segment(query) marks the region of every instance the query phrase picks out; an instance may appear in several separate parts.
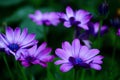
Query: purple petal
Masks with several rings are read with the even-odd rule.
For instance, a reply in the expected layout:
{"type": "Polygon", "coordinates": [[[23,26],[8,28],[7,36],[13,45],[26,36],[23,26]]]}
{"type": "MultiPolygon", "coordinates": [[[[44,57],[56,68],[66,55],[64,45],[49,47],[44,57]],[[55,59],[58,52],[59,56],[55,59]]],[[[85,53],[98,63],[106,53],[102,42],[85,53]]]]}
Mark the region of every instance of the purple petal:
{"type": "Polygon", "coordinates": [[[35,34],[28,34],[22,43],[22,45],[25,45],[29,43],[35,39],[35,34]]]}
{"type": "Polygon", "coordinates": [[[65,27],[70,28],[71,26],[70,22],[69,21],[65,21],[64,24],[65,27]]]}
{"type": "Polygon", "coordinates": [[[25,67],[29,67],[30,65],[28,62],[24,61],[22,61],[22,65],[25,67]]]}
{"type": "Polygon", "coordinates": [[[65,41],[67,42],[63,42],[62,45],[62,47],[69,56],[72,56],[72,47],[69,42],[65,41]]]}
{"type": "Polygon", "coordinates": [[[80,47],[81,47],[79,39],[74,39],[72,43],[72,47],[73,55],[74,57],[78,57],[79,55],[80,47]]]}
{"type": "Polygon", "coordinates": [[[89,30],[88,26],[87,25],[86,23],[85,25],[79,24],[78,27],[80,27],[84,29],[85,30],[89,30]]]}
{"type": "Polygon", "coordinates": [[[26,28],[24,28],[22,33],[21,34],[19,41],[20,45],[21,44],[27,35],[28,33],[28,29],[26,28]]]}
{"type": "Polygon", "coordinates": [[[47,67],[47,63],[40,61],[39,64],[43,67],[47,67]]]}
{"type": "Polygon", "coordinates": [[[33,41],[25,45],[21,45],[21,48],[24,48],[32,46],[37,44],[39,42],[36,40],[33,41]]]}
{"type": "Polygon", "coordinates": [[[68,18],[73,17],[74,17],[74,13],[72,9],[70,9],[72,8],[68,6],[66,9],[66,13],[68,17],[68,18]]]}
{"type": "Polygon", "coordinates": [[[6,38],[4,34],[0,34],[0,38],[3,43],[5,43],[5,45],[8,45],[9,43],[6,38]]]}
{"type": "Polygon", "coordinates": [[[89,50],[90,49],[86,46],[82,46],[80,50],[79,57],[82,59],[84,59],[84,57],[89,50]]]}
{"type": "Polygon", "coordinates": [[[15,38],[15,43],[17,43],[20,38],[20,28],[17,27],[14,32],[15,38]]]}
{"type": "Polygon", "coordinates": [[[46,63],[48,62],[52,62],[54,58],[54,56],[50,55],[42,57],[41,56],[40,60],[46,63]]]}
{"type": "Polygon", "coordinates": [[[60,65],[58,64],[68,63],[68,61],[64,60],[58,60],[53,64],[60,65]]]}
{"type": "Polygon", "coordinates": [[[34,45],[32,48],[28,49],[28,50],[30,56],[34,56],[35,53],[37,49],[37,45],[34,45]]]}
{"type": "Polygon", "coordinates": [[[91,51],[90,49],[88,53],[86,53],[85,57],[84,55],[85,60],[87,60],[94,57],[98,54],[99,54],[100,51],[97,49],[91,49],[91,51]]]}
{"type": "Polygon", "coordinates": [[[69,63],[65,63],[67,64],[62,64],[60,68],[60,69],[62,72],[66,72],[73,68],[73,65],[69,63]]]}
{"type": "Polygon", "coordinates": [[[39,53],[38,53],[37,57],[40,58],[42,58],[48,55],[52,50],[51,48],[46,48],[43,50],[39,53]]]}
{"type": "Polygon", "coordinates": [[[14,32],[12,28],[8,27],[6,29],[6,36],[9,42],[12,43],[14,40],[14,32]]]}
{"type": "Polygon", "coordinates": [[[90,64],[90,67],[96,70],[101,70],[102,69],[100,65],[96,64],[90,64]]]}
{"type": "Polygon", "coordinates": [[[63,49],[59,49],[59,48],[55,50],[56,55],[62,59],[67,60],[68,60],[69,56],[70,57],[63,49]]]}

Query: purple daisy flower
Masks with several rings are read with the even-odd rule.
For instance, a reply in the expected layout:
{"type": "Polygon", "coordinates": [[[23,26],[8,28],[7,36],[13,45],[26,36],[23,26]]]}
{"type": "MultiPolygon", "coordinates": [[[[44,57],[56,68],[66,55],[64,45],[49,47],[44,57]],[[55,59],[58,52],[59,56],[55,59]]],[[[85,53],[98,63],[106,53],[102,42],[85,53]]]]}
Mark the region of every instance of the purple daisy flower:
{"type": "Polygon", "coordinates": [[[39,64],[44,67],[47,67],[47,63],[52,61],[54,58],[54,56],[53,55],[49,55],[50,51],[51,53],[51,48],[46,48],[47,45],[45,41],[42,45],[41,43],[41,47],[40,45],[38,48],[37,50],[37,45],[36,45],[29,49],[24,49],[21,54],[21,56],[19,60],[20,60],[23,66],[27,67],[31,65],[32,64],[39,64]]]}
{"type": "Polygon", "coordinates": [[[72,8],[68,6],[66,9],[66,14],[62,13],[59,14],[60,18],[64,23],[64,26],[68,28],[72,26],[77,26],[82,28],[86,30],[88,30],[89,29],[87,25],[87,24],[90,20],[92,16],[91,15],[90,13],[84,10],[79,10],[75,12],[71,9],[72,8]]]}
{"type": "Polygon", "coordinates": [[[27,28],[23,29],[23,30],[22,34],[20,28],[17,27],[17,29],[16,27],[14,31],[12,28],[8,27],[6,29],[6,34],[0,34],[0,48],[6,49],[4,50],[8,53],[9,53],[13,54],[16,58],[17,59],[20,55],[19,54],[22,49],[30,47],[36,44],[37,44],[38,41],[35,40],[35,34],[28,34],[28,32],[27,28]]]}
{"type": "MultiPolygon", "coordinates": [[[[89,23],[88,26],[89,24],[89,28],[88,32],[94,35],[98,35],[100,25],[97,21],[96,23],[89,23]]],[[[100,30],[100,34],[102,35],[103,34],[108,30],[107,26],[103,25],[100,30]]]]}
{"type": "Polygon", "coordinates": [[[42,24],[49,26],[50,25],[57,26],[60,21],[59,22],[59,17],[57,13],[55,12],[49,12],[43,13],[38,10],[37,11],[36,9],[35,14],[29,14],[29,18],[33,20],[33,22],[34,22],[38,25],[44,25],[42,24]]]}
{"type": "Polygon", "coordinates": [[[120,36],[120,27],[117,32],[117,35],[120,36]]]}
{"type": "Polygon", "coordinates": [[[102,62],[103,56],[99,55],[97,54],[99,54],[99,50],[97,49],[90,49],[86,46],[82,46],[80,43],[79,39],[74,39],[72,43],[72,45],[70,45],[70,43],[66,41],[67,42],[62,43],[62,49],[58,48],[58,50],[57,48],[55,52],[57,56],[61,58],[61,60],[56,61],[55,64],[57,65],[62,64],[60,68],[60,69],[62,72],[66,72],[73,68],[73,67],[77,66],[77,67],[92,68],[96,70],[101,70],[101,68],[100,64],[104,63],[102,62]]]}

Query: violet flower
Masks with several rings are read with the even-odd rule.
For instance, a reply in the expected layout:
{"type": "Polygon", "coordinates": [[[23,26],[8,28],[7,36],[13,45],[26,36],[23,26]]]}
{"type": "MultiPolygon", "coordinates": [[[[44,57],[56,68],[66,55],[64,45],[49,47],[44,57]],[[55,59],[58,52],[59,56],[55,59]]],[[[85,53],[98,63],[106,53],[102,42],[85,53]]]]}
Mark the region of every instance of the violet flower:
{"type": "Polygon", "coordinates": [[[117,35],[120,36],[120,27],[117,32],[117,35]]]}
{"type": "Polygon", "coordinates": [[[74,39],[72,43],[72,45],[70,45],[70,43],[66,41],[67,42],[62,43],[62,49],[58,48],[58,50],[57,48],[55,52],[58,57],[62,59],[55,62],[56,66],[57,65],[61,64],[60,70],[63,72],[67,72],[68,71],[74,67],[78,66],[77,67],[92,68],[96,70],[101,70],[101,68],[100,64],[104,63],[102,62],[103,56],[99,55],[98,55],[100,51],[97,49],[90,49],[86,46],[82,46],[80,43],[79,39],[74,39]]]}
{"type": "Polygon", "coordinates": [[[62,13],[59,14],[60,18],[64,23],[64,26],[68,28],[72,27],[70,26],[75,26],[80,27],[86,30],[88,30],[89,29],[87,25],[87,24],[90,20],[92,16],[91,15],[90,13],[84,10],[78,10],[75,12],[71,9],[72,8],[68,6],[66,9],[66,14],[62,13]]]}
{"type": "MultiPolygon", "coordinates": [[[[100,25],[97,21],[96,23],[91,23],[87,24],[89,25],[89,28],[88,33],[94,35],[95,36],[99,34],[99,29],[100,25]]],[[[107,26],[103,25],[100,29],[100,35],[104,34],[108,29],[107,26]]]]}
{"type": "Polygon", "coordinates": [[[21,56],[19,60],[20,60],[23,66],[27,67],[31,65],[32,64],[38,64],[42,66],[43,67],[47,67],[47,63],[52,61],[54,58],[54,56],[53,55],[49,55],[50,51],[51,53],[51,48],[46,48],[47,45],[45,41],[43,44],[41,44],[37,49],[37,45],[33,46],[32,48],[28,49],[22,51],[21,56]]]}
{"type": "Polygon", "coordinates": [[[33,20],[33,22],[34,22],[38,25],[44,25],[42,24],[49,26],[50,25],[57,26],[60,21],[59,22],[59,17],[57,13],[55,12],[50,12],[42,13],[41,11],[37,10],[36,10],[34,14],[29,14],[29,18],[33,20]]]}
{"type": "Polygon", "coordinates": [[[32,46],[38,43],[37,42],[35,39],[35,34],[28,34],[28,32],[27,28],[23,29],[23,30],[22,34],[20,28],[17,27],[17,29],[16,27],[14,31],[12,28],[8,27],[6,29],[6,34],[0,34],[0,48],[6,49],[4,50],[8,53],[9,53],[13,54],[16,58],[17,60],[19,58],[21,50],[25,48],[31,47],[32,46]]]}

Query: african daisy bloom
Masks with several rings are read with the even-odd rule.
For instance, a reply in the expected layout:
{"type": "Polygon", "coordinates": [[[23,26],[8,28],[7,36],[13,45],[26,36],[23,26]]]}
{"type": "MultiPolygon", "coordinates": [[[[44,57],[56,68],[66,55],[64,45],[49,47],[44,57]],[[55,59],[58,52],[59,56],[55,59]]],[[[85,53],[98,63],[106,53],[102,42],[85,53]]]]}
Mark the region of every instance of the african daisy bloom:
{"type": "Polygon", "coordinates": [[[27,28],[24,28],[22,32],[22,34],[20,28],[17,27],[17,29],[16,27],[14,31],[11,27],[7,27],[6,29],[6,33],[4,34],[0,34],[0,48],[6,49],[4,50],[8,53],[9,53],[13,54],[16,58],[17,59],[20,55],[19,54],[22,49],[30,47],[36,44],[37,42],[35,39],[35,34],[28,34],[28,32],[27,28]]]}
{"type": "Polygon", "coordinates": [[[32,64],[38,64],[42,66],[43,67],[47,67],[47,63],[52,61],[54,58],[54,56],[53,55],[49,55],[50,51],[51,53],[51,48],[46,48],[47,44],[45,41],[44,43],[42,43],[37,49],[37,45],[36,45],[31,48],[27,50],[27,49],[22,51],[21,56],[19,60],[20,60],[23,66],[27,67],[31,65],[32,64]]]}
{"type": "MultiPolygon", "coordinates": [[[[95,22],[97,23],[89,23],[88,26],[89,24],[89,28],[88,32],[93,35],[98,35],[99,33],[99,29],[100,25],[99,22],[95,22]]],[[[101,36],[103,34],[108,30],[107,26],[103,25],[102,27],[101,25],[100,31],[101,36]]]]}
{"type": "Polygon", "coordinates": [[[36,23],[38,25],[44,25],[42,24],[49,26],[50,25],[57,26],[60,21],[59,22],[59,17],[57,13],[55,12],[50,12],[42,13],[41,11],[37,10],[36,10],[34,14],[29,14],[29,18],[33,20],[32,21],[36,23]]]}
{"type": "Polygon", "coordinates": [[[98,55],[100,51],[97,49],[90,49],[86,46],[82,46],[80,43],[79,39],[74,39],[72,43],[72,44],[71,46],[69,42],[66,42],[68,41],[62,43],[62,49],[58,48],[57,48],[55,52],[58,57],[62,59],[55,62],[56,66],[57,65],[61,64],[60,70],[63,72],[67,72],[68,71],[74,67],[76,66],[81,67],[88,68],[92,68],[96,70],[101,70],[101,68],[100,64],[104,63],[102,62],[103,56],[99,55],[98,55]]]}
{"type": "Polygon", "coordinates": [[[120,27],[117,32],[117,35],[120,36],[120,27]]]}
{"type": "Polygon", "coordinates": [[[88,28],[87,24],[90,20],[92,16],[91,15],[90,13],[84,10],[78,10],[75,12],[73,11],[71,7],[68,6],[66,9],[66,14],[63,13],[59,14],[60,18],[64,23],[64,26],[68,28],[72,26],[75,26],[80,27],[86,30],[88,30],[88,28]]]}

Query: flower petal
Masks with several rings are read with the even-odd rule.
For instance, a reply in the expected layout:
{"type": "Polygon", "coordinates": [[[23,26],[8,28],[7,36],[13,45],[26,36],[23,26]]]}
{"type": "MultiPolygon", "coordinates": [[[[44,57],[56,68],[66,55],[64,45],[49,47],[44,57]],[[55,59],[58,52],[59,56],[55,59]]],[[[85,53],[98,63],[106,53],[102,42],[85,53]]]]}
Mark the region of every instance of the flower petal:
{"type": "Polygon", "coordinates": [[[14,39],[15,43],[17,43],[20,37],[20,28],[17,27],[14,32],[15,38],[14,37],[15,41],[14,39]]]}
{"type": "Polygon", "coordinates": [[[66,72],[69,71],[72,67],[73,69],[73,65],[69,63],[65,63],[67,64],[62,64],[60,68],[60,69],[62,72],[66,72]]]}
{"type": "Polygon", "coordinates": [[[78,57],[79,55],[80,47],[81,47],[79,39],[74,39],[72,43],[72,47],[73,55],[74,57],[78,57]]]}
{"type": "Polygon", "coordinates": [[[74,13],[71,7],[68,6],[66,9],[66,13],[68,17],[69,18],[74,16],[74,13]]]}
{"type": "Polygon", "coordinates": [[[70,28],[71,26],[70,22],[69,21],[65,21],[64,24],[64,25],[66,28],[70,28]]]}
{"type": "Polygon", "coordinates": [[[96,64],[90,64],[90,67],[96,70],[101,70],[102,69],[100,65],[96,64]]]}
{"type": "Polygon", "coordinates": [[[84,59],[84,57],[89,50],[90,49],[86,46],[82,46],[80,50],[79,57],[82,59],[84,59]]]}
{"type": "Polygon", "coordinates": [[[14,32],[12,28],[8,27],[6,29],[6,37],[11,44],[14,40],[14,32]]]}
{"type": "Polygon", "coordinates": [[[25,67],[29,67],[30,65],[28,62],[24,61],[22,61],[22,65],[25,67]]]}
{"type": "Polygon", "coordinates": [[[68,61],[64,60],[58,60],[53,64],[60,65],[58,64],[68,63],[68,61]]]}

